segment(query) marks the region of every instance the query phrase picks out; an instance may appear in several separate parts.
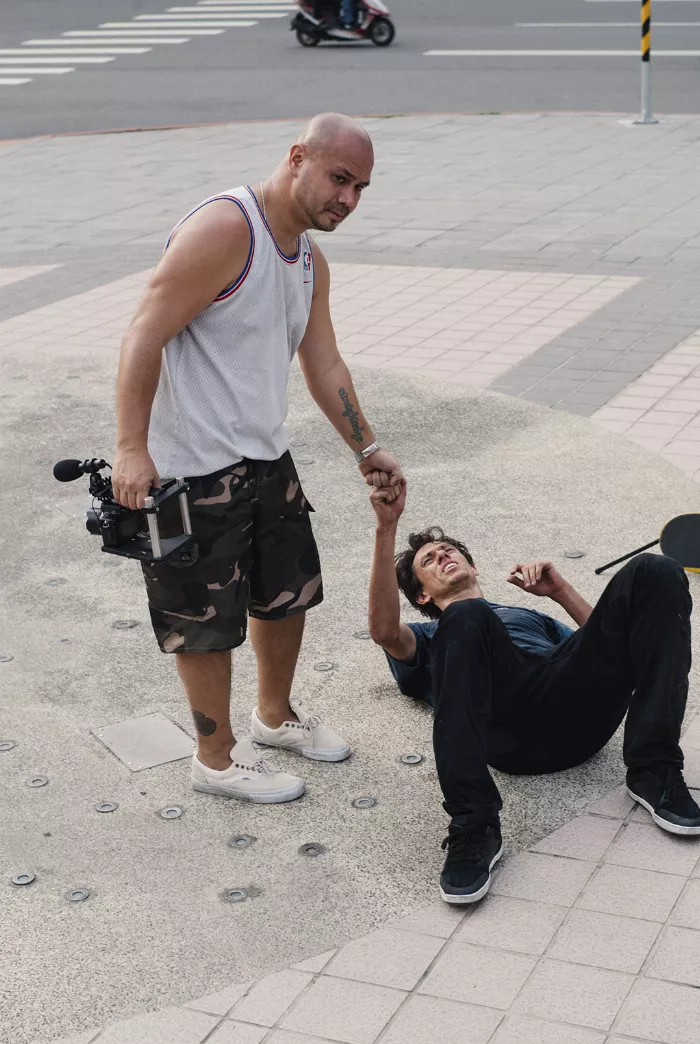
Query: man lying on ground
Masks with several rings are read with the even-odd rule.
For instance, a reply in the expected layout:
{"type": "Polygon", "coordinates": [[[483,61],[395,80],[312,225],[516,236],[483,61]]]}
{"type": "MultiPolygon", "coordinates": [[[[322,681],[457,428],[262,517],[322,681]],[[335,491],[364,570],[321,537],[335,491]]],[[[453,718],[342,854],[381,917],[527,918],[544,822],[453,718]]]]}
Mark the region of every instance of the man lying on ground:
{"type": "Polygon", "coordinates": [[[686,575],[679,563],[659,555],[639,554],[613,577],[593,609],[546,559],[514,565],[506,581],[527,592],[557,602],[579,627],[576,631],[535,610],[489,602],[482,594],[474,561],[466,547],[436,526],[409,536],[409,547],[395,557],[396,526],[405,506],[406,486],[372,490],[370,498],[378,520],[370,589],[369,626],[373,640],[382,646],[402,694],[428,701],[434,708],[434,747],[437,771],[450,824],[446,840],[447,856],[440,882],[441,898],[450,903],[472,903],[484,897],[491,883],[491,870],[503,852],[499,818],[502,801],[487,765],[515,775],[557,772],[581,764],[608,743],[627,713],[623,747],[628,793],[648,810],[657,826],[674,834],[700,836],[700,810],[682,779],[683,756],[679,743],[688,689],[691,602],[686,575]],[[399,589],[429,621],[409,624],[400,621],[399,589]]]}

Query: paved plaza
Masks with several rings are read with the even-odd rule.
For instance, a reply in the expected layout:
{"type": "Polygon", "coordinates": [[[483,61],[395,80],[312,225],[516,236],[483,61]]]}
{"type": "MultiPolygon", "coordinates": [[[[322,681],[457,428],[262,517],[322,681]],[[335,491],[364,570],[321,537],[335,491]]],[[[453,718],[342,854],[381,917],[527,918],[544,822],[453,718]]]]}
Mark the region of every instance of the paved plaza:
{"type": "MultiPolygon", "coordinates": [[[[200,197],[265,175],[297,131],[297,123],[271,122],[153,133],[40,139],[0,144],[5,234],[0,252],[1,468],[8,515],[2,536],[6,599],[0,655],[0,740],[15,743],[1,754],[4,905],[2,1044],[571,1044],[696,1044],[700,1012],[700,844],[663,835],[624,794],[620,735],[589,763],[549,777],[496,777],[504,797],[505,860],[486,901],[465,913],[435,902],[445,824],[431,750],[429,713],[399,695],[379,652],[364,636],[373,521],[363,486],[294,367],[290,389],[290,434],[305,491],[313,505],[326,582],[326,605],[311,615],[297,679],[298,695],[351,740],[355,756],[343,765],[304,764],[308,796],[290,807],[255,808],[191,792],[187,760],[180,758],[134,772],[100,742],[99,729],[146,715],[165,715],[187,740],[194,732],[170,659],[159,655],[148,627],[143,590],[131,564],[101,554],[82,526],[87,488],[54,484],[50,466],[60,457],[110,456],[114,432],[112,398],[120,338],[171,225],[200,197]],[[37,876],[31,886],[12,886],[9,878],[26,869],[37,876]],[[244,903],[222,901],[231,887],[249,890],[244,903]],[[86,902],[68,902],[67,889],[89,888],[86,902]],[[303,842],[324,847],[315,859],[299,854],[303,842]],[[244,851],[229,842],[242,834],[256,838],[244,851]],[[158,813],[171,805],[185,812],[170,822],[158,813]],[[370,810],[351,805],[359,795],[376,799],[370,810]],[[417,766],[400,762],[406,751],[423,755],[417,766]],[[94,811],[105,800],[119,805],[111,814],[94,811]]],[[[516,558],[546,554],[591,602],[606,586],[594,567],[655,537],[666,519],[700,502],[700,189],[696,173],[700,118],[674,117],[644,129],[608,116],[530,116],[367,119],[378,152],[375,178],[359,209],[335,235],[318,237],[331,262],[335,327],[368,416],[409,475],[409,501],[401,533],[436,521],[466,540],[480,568],[487,597],[544,608],[502,582],[516,558]]],[[[685,743],[687,784],[700,790],[700,670],[693,667],[685,743]]],[[[234,657],[234,727],[245,729],[255,685],[252,652],[245,646],[234,657]]]]}

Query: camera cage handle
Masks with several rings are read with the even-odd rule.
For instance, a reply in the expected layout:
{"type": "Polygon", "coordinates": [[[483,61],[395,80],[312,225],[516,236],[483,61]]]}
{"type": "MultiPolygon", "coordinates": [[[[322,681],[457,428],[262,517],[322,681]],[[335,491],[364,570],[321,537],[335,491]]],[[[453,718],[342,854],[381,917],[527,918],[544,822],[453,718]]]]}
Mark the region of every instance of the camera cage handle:
{"type": "Polygon", "coordinates": [[[187,495],[190,487],[182,477],[168,481],[161,488],[152,488],[145,500],[143,509],[146,516],[153,557],[159,559],[163,557],[160,533],[157,516],[160,508],[164,502],[173,496],[178,496],[179,500],[182,523],[183,535],[190,536],[192,531],[187,495]]]}

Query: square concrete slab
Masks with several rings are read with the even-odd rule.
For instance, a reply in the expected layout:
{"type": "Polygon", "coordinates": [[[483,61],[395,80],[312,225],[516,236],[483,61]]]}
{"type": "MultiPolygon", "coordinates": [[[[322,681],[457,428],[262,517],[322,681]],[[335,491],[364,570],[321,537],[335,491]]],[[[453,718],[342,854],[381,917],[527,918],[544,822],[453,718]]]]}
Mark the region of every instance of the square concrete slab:
{"type": "Polygon", "coordinates": [[[286,969],[262,978],[233,1009],[230,1014],[233,1019],[242,1022],[248,1022],[270,1027],[275,1024],[307,985],[312,981],[313,974],[286,969]]]}
{"type": "Polygon", "coordinates": [[[446,939],[451,937],[463,919],[466,911],[456,906],[452,906],[441,901],[433,904],[406,916],[397,921],[390,923],[387,927],[398,930],[411,931],[446,939]]]}
{"type": "Polygon", "coordinates": [[[574,909],[558,932],[546,955],[550,958],[631,973],[639,972],[662,926],[655,922],[579,909],[574,909]]]}
{"type": "Polygon", "coordinates": [[[588,805],[585,810],[587,814],[606,816],[621,820],[625,819],[634,806],[633,800],[629,797],[625,786],[621,786],[588,805]]]}
{"type": "Polygon", "coordinates": [[[508,860],[495,878],[491,889],[492,893],[539,901],[546,900],[554,905],[571,906],[595,868],[595,863],[530,852],[522,852],[508,860]]]}
{"type": "Polygon", "coordinates": [[[295,1007],[283,1020],[280,1028],[303,1033],[349,1044],[372,1044],[405,999],[406,993],[392,989],[345,979],[337,979],[324,975],[316,981],[295,1007]]]}
{"type": "Polygon", "coordinates": [[[177,725],[159,711],[141,717],[129,719],[92,730],[93,734],[102,742],[132,771],[149,768],[192,756],[196,747],[194,740],[177,725]]]}
{"type": "Polygon", "coordinates": [[[623,866],[604,864],[589,881],[575,903],[576,907],[665,923],[686,882],[684,877],[623,866]]]}
{"type": "Polygon", "coordinates": [[[309,972],[313,974],[319,974],[329,961],[335,954],[337,950],[333,949],[292,965],[293,969],[304,972],[309,972]]]}
{"type": "Polygon", "coordinates": [[[531,851],[594,861],[601,859],[620,828],[619,821],[598,816],[584,815],[575,818],[533,846],[531,851]]]}
{"type": "Polygon", "coordinates": [[[604,1044],[605,1035],[589,1029],[557,1023],[547,1022],[526,1016],[508,1015],[489,1044],[604,1044]]]}
{"type": "Polygon", "coordinates": [[[700,991],[692,987],[658,980],[639,978],[622,1008],[615,1028],[618,1034],[666,1044],[697,1044],[700,1024],[700,991]]]}
{"type": "Polygon", "coordinates": [[[224,1020],[207,1040],[207,1044],[259,1044],[268,1032],[268,1028],[232,1021],[224,1020]]]}
{"type": "Polygon", "coordinates": [[[413,995],[402,1007],[382,1038],[382,1044],[480,1044],[487,1044],[503,1016],[503,1012],[456,1002],[451,1000],[427,996],[413,995]]]}
{"type": "Polygon", "coordinates": [[[492,894],[487,896],[464,921],[454,938],[458,942],[482,945],[539,956],[543,954],[567,912],[568,908],[492,894]]]}
{"type": "Polygon", "coordinates": [[[186,1007],[218,1015],[225,1016],[244,995],[252,983],[235,984],[215,993],[207,995],[187,1003],[186,1007]]]}
{"type": "Polygon", "coordinates": [[[535,961],[532,957],[452,942],[443,952],[418,990],[419,994],[426,994],[498,1008],[507,1009],[513,1001],[535,965],[535,961]]]}
{"type": "Polygon", "coordinates": [[[700,856],[700,850],[695,839],[675,837],[652,825],[629,823],[624,829],[605,855],[605,862],[613,864],[688,876],[695,866],[700,856]]]}
{"type": "Polygon", "coordinates": [[[600,1030],[609,1029],[634,981],[633,975],[544,959],[538,966],[513,1005],[514,1011],[600,1030]]]}
{"type": "Polygon", "coordinates": [[[646,971],[647,976],[674,981],[700,987],[700,931],[679,927],[668,927],[654,952],[646,971]]]}
{"type": "Polygon", "coordinates": [[[700,930],[700,880],[695,879],[689,882],[684,892],[676,904],[669,919],[670,924],[700,930]]]}
{"type": "Polygon", "coordinates": [[[100,1037],[100,1044],[142,1044],[146,1041],[150,1044],[201,1044],[220,1020],[214,1016],[183,1008],[168,1008],[114,1024],[105,1028],[100,1037]]]}
{"type": "Polygon", "coordinates": [[[327,1038],[322,1038],[303,1033],[301,1034],[283,1030],[276,1030],[267,1039],[265,1044],[330,1044],[327,1038]]]}
{"type": "Polygon", "coordinates": [[[381,929],[343,946],[325,970],[330,975],[409,990],[413,989],[445,943],[442,939],[405,931],[394,931],[390,929],[381,929]]]}

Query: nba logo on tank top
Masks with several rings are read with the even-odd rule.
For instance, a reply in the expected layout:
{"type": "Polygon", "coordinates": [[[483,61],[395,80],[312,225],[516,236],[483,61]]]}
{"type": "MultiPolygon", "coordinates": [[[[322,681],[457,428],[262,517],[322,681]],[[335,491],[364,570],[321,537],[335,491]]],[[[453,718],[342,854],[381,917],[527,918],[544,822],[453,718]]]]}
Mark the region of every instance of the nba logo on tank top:
{"type": "Polygon", "coordinates": [[[249,186],[209,197],[192,210],[175,227],[166,244],[166,250],[176,230],[198,210],[216,200],[227,200],[243,214],[251,237],[245,265],[234,282],[223,288],[216,298],[164,347],[159,383],[154,400],[149,430],[149,450],[161,478],[207,475],[242,459],[276,460],[289,449],[284,428],[287,411],[287,384],[292,361],[305,332],[312,303],[314,267],[309,235],[299,237],[293,255],[282,253],[249,186]]]}

